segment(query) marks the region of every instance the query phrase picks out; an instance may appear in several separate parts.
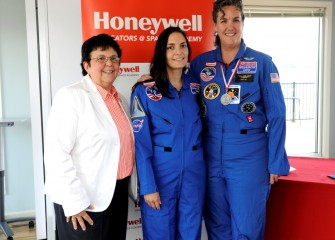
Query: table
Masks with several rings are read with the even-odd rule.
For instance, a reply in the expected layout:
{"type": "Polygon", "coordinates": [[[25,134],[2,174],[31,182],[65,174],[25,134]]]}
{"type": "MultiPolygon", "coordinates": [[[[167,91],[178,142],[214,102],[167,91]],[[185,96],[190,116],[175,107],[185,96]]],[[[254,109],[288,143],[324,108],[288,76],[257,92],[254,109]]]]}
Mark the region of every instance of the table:
{"type": "Polygon", "coordinates": [[[335,159],[300,157],[289,157],[290,165],[296,169],[287,176],[281,176],[279,181],[272,188],[269,198],[267,208],[267,220],[265,234],[265,240],[335,240],[335,180],[326,176],[331,175],[335,175],[335,159]]]}

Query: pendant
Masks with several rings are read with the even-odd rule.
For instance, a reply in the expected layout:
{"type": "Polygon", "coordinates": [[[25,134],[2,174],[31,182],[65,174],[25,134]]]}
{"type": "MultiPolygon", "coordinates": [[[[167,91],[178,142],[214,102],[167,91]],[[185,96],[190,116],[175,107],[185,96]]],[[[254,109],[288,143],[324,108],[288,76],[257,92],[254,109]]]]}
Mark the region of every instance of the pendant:
{"type": "Polygon", "coordinates": [[[229,105],[231,103],[232,99],[230,95],[226,93],[222,95],[220,100],[223,105],[229,105]]]}

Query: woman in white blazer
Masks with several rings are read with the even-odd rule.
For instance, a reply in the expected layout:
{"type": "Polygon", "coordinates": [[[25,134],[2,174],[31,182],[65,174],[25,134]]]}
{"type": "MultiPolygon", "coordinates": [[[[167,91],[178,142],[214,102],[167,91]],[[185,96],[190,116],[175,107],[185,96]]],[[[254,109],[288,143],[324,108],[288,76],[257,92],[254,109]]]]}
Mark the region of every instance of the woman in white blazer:
{"type": "Polygon", "coordinates": [[[84,77],[78,82],[59,90],[53,100],[46,131],[45,144],[45,159],[46,175],[45,192],[54,204],[56,219],[57,234],[60,239],[96,240],[125,239],[126,235],[128,208],[128,181],[133,169],[134,159],[134,148],[132,128],[128,119],[129,113],[129,106],[126,100],[116,90],[113,84],[119,73],[121,50],[117,42],[110,36],[106,34],[100,34],[85,41],[82,46],[82,60],[81,64],[84,77]]]}

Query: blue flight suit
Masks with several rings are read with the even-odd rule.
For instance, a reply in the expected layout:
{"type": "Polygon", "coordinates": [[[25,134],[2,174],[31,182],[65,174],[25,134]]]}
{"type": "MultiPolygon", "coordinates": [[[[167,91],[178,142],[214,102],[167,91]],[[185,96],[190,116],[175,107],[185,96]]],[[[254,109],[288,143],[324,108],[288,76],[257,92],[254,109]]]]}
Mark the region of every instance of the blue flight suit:
{"type": "Polygon", "coordinates": [[[198,102],[200,87],[200,83],[195,83],[193,78],[183,75],[183,86],[179,92],[169,83],[169,97],[163,97],[152,82],[138,84],[131,96],[131,113],[133,129],[135,137],[135,146],[136,160],[140,189],[140,206],[141,210],[143,235],[145,240],[169,240],[182,239],[189,240],[201,238],[202,219],[206,179],[206,165],[203,157],[202,138],[202,127],[200,109],[198,102]],[[155,210],[145,203],[143,195],[159,191],[162,205],[160,210],[155,210]]]}
{"type": "Polygon", "coordinates": [[[198,79],[202,87],[202,99],[205,106],[204,127],[204,137],[203,142],[205,159],[207,166],[207,185],[204,215],[209,240],[242,239],[260,240],[264,238],[264,232],[266,216],[266,204],[270,190],[269,174],[287,175],[289,171],[289,164],[285,149],[286,123],[286,109],[280,84],[278,71],[270,56],[247,47],[242,38],[242,44],[235,58],[229,66],[225,66],[222,59],[220,46],[213,50],[204,53],[195,58],[191,63],[189,74],[198,79]],[[231,95],[231,104],[220,98],[227,92],[231,95]],[[233,76],[230,83],[228,82],[232,74],[233,76]],[[226,79],[226,85],[222,74],[226,79]],[[234,71],[236,64],[238,68],[234,71]]]}

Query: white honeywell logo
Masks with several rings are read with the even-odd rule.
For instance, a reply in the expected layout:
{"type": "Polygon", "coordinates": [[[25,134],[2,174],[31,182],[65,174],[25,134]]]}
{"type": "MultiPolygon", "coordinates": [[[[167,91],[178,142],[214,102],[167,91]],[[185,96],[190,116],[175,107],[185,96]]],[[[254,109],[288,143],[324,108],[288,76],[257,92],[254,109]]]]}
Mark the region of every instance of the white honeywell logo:
{"type": "Polygon", "coordinates": [[[178,26],[184,31],[202,31],[202,15],[192,15],[190,19],[184,18],[180,19],[166,18],[152,18],[144,17],[140,18],[132,17],[126,17],[114,16],[110,19],[109,12],[104,12],[102,13],[98,12],[94,12],[94,29],[109,29],[111,28],[115,30],[119,30],[123,29],[128,30],[138,30],[149,31],[152,35],[156,34],[160,27],[162,26],[166,28],[170,26],[178,26]]]}

